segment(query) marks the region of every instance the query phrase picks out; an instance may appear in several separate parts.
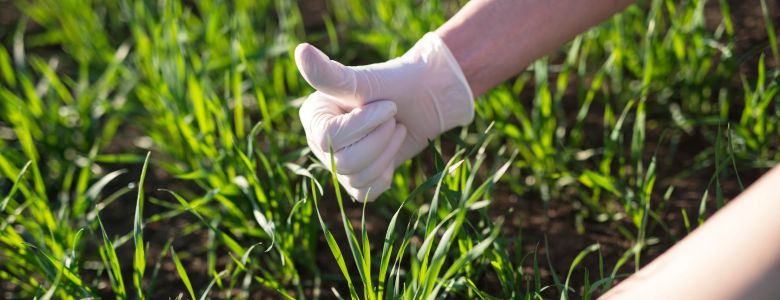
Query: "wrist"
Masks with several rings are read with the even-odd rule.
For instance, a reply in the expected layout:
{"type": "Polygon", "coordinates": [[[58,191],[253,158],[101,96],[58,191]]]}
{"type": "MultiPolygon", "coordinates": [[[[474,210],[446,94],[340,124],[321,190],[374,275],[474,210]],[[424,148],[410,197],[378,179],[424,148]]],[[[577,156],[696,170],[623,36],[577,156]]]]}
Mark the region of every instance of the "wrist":
{"type": "Polygon", "coordinates": [[[455,127],[467,125],[474,119],[474,95],[463,71],[457,60],[440,36],[433,32],[424,35],[418,43],[420,50],[409,50],[420,55],[427,65],[429,72],[426,77],[434,80],[426,84],[430,87],[434,87],[436,92],[431,94],[433,103],[439,115],[440,125],[440,131],[443,132],[455,127]]]}
{"type": "Polygon", "coordinates": [[[478,53],[475,49],[474,45],[469,43],[461,38],[455,33],[457,26],[456,24],[445,23],[442,27],[438,28],[435,32],[441,39],[462,71],[463,75],[475,97],[486,91],[479,84],[477,80],[480,68],[477,62],[478,53]]]}

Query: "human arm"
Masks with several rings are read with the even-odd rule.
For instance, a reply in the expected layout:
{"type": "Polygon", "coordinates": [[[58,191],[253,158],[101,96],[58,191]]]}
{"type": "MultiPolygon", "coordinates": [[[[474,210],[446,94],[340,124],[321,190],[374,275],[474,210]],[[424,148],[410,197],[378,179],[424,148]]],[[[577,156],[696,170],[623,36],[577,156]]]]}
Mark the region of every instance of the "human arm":
{"type": "Polygon", "coordinates": [[[572,0],[475,0],[469,2],[450,19],[435,31],[447,45],[458,62],[475,95],[479,95],[521,71],[535,60],[553,51],[577,35],[607,19],[614,14],[621,11],[634,2],[633,0],[596,0],[592,1],[572,0]]]}
{"type": "Polygon", "coordinates": [[[736,198],[710,218],[701,226],[655,260],[606,293],[602,299],[776,299],[780,293],[780,216],[780,166],[776,166],[736,198]]]}
{"type": "Polygon", "coordinates": [[[482,93],[525,68],[532,61],[560,46],[568,40],[630,4],[630,0],[599,0],[589,1],[567,0],[473,0],[434,33],[428,33],[403,56],[380,63],[362,66],[343,66],[309,44],[301,44],[295,50],[295,60],[304,79],[317,90],[301,107],[301,117],[312,153],[330,170],[330,158],[334,160],[339,180],[351,196],[359,200],[372,200],[389,188],[394,168],[415,156],[440,134],[452,128],[470,123],[474,113],[474,96],[482,93]],[[382,119],[365,117],[370,112],[382,119]],[[353,119],[374,120],[370,122],[358,122],[353,119]]]}

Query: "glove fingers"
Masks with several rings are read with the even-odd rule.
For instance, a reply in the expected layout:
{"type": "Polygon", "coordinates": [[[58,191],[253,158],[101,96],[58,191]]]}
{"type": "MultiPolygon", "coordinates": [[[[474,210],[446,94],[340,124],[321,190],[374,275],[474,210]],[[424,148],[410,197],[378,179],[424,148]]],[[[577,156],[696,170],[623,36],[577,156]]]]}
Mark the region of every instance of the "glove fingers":
{"type": "Polygon", "coordinates": [[[315,156],[323,165],[328,171],[332,171],[331,169],[330,160],[331,156],[330,153],[328,153],[322,150],[315,144],[310,140],[307,139],[309,145],[312,152],[315,156]]]}
{"type": "Polygon", "coordinates": [[[394,158],[402,144],[406,135],[406,127],[401,124],[397,124],[393,135],[390,141],[381,155],[367,167],[357,173],[346,175],[344,184],[357,188],[367,187],[381,175],[389,167],[395,169],[394,158]]]}
{"type": "MultiPolygon", "coordinates": [[[[389,188],[392,182],[392,176],[395,168],[391,165],[383,172],[380,177],[376,179],[366,187],[360,188],[356,188],[348,186],[344,186],[349,194],[359,202],[365,202],[363,201],[373,202],[380,195],[389,188]]],[[[345,176],[339,174],[339,179],[342,183],[346,180],[345,176]]]]}
{"type": "Polygon", "coordinates": [[[339,98],[349,98],[354,97],[357,85],[355,75],[352,70],[338,62],[331,60],[321,51],[315,47],[307,43],[302,43],[297,46],[295,50],[295,60],[300,73],[309,84],[316,89],[332,96],[339,98]]]}
{"type": "Polygon", "coordinates": [[[315,92],[304,102],[300,110],[300,117],[310,143],[315,144],[323,151],[328,151],[331,147],[335,152],[354,143],[365,137],[379,126],[392,119],[396,112],[396,106],[394,102],[386,100],[372,102],[362,107],[356,108],[349,112],[345,112],[333,98],[319,92],[315,92]]]}
{"type": "MultiPolygon", "coordinates": [[[[393,117],[396,112],[396,106],[393,101],[385,100],[380,101],[376,101],[354,109],[348,113],[339,115],[332,117],[325,128],[327,136],[330,136],[334,151],[338,151],[355,143],[364,138],[378,127],[390,120],[395,124],[393,117]]],[[[325,144],[319,144],[322,146],[327,146],[327,140],[325,144]]]]}
{"type": "Polygon", "coordinates": [[[349,145],[333,154],[337,173],[345,175],[356,173],[367,167],[381,155],[393,136],[396,126],[395,120],[391,118],[381,125],[356,142],[349,145]]]}
{"type": "MultiPolygon", "coordinates": [[[[306,133],[307,137],[314,141],[319,141],[319,140],[324,132],[323,128],[327,127],[330,120],[335,116],[346,113],[347,111],[326,95],[320,92],[314,92],[304,101],[299,110],[299,117],[306,133]]],[[[322,149],[328,149],[326,142],[326,147],[322,149]]]]}

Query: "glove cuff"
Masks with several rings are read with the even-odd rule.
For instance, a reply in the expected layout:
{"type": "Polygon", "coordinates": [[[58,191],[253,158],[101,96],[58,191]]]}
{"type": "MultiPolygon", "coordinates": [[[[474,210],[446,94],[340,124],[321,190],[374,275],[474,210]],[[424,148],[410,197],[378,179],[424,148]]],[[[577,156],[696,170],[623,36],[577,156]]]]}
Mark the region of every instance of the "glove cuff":
{"type": "Polygon", "coordinates": [[[431,92],[439,116],[440,126],[440,131],[444,132],[458,126],[464,126],[470,124],[474,117],[474,97],[469,85],[461,68],[449,49],[440,37],[435,32],[429,32],[423,36],[409,52],[419,54],[429,68],[431,78],[436,78],[434,86],[430,86],[431,92]]]}

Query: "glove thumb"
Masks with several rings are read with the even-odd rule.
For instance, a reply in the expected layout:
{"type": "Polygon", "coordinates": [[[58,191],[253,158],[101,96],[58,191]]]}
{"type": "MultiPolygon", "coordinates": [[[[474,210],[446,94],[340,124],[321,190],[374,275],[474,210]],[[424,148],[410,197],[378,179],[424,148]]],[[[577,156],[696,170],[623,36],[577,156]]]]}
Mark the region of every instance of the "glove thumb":
{"type": "MultiPolygon", "coordinates": [[[[334,97],[340,100],[348,102],[353,99],[358,102],[355,98],[357,84],[354,70],[328,58],[324,53],[315,47],[307,43],[302,43],[297,46],[295,50],[295,60],[299,71],[306,81],[313,87],[321,92],[334,97]]],[[[357,108],[362,103],[343,103],[357,108]]]]}

